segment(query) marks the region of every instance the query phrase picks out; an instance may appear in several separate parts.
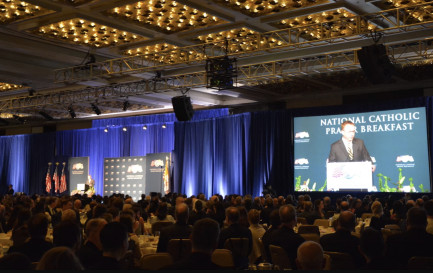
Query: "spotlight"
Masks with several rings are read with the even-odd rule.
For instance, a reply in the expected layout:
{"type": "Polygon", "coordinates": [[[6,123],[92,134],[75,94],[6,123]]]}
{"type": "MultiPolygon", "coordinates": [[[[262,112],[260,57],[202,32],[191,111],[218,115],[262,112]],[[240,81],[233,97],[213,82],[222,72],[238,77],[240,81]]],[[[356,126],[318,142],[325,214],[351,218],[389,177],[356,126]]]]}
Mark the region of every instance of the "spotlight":
{"type": "Polygon", "coordinates": [[[234,83],[237,78],[237,62],[235,58],[231,59],[227,56],[211,59],[206,60],[206,73],[207,83],[206,88],[213,88],[218,90],[234,88],[234,83]]]}
{"type": "Polygon", "coordinates": [[[125,133],[127,131],[127,127],[123,127],[122,129],[125,133]]]}
{"type": "Polygon", "coordinates": [[[123,109],[122,107],[123,111],[125,111],[129,108],[130,104],[129,101],[125,100],[123,103],[123,109]]]}
{"type": "Polygon", "coordinates": [[[108,132],[108,128],[105,128],[104,131],[106,134],[108,132]]]}
{"type": "Polygon", "coordinates": [[[50,120],[50,121],[54,119],[54,118],[45,112],[44,111],[40,111],[39,114],[45,118],[46,120],[50,120]]]}
{"type": "Polygon", "coordinates": [[[164,130],[166,128],[166,124],[163,124],[162,127],[164,130]]]}
{"type": "Polygon", "coordinates": [[[13,118],[18,121],[18,122],[22,124],[26,123],[26,121],[21,117],[17,115],[13,115],[13,118]]]}
{"type": "Polygon", "coordinates": [[[99,110],[98,106],[93,103],[91,103],[92,110],[98,115],[102,114],[101,113],[100,108],[99,110]]]}
{"type": "Polygon", "coordinates": [[[145,125],[141,128],[143,128],[143,130],[147,130],[148,129],[147,125],[145,125]]]}
{"type": "Polygon", "coordinates": [[[73,106],[69,106],[68,109],[69,115],[70,113],[71,118],[76,118],[76,114],[73,108],[71,107],[73,106]]]}

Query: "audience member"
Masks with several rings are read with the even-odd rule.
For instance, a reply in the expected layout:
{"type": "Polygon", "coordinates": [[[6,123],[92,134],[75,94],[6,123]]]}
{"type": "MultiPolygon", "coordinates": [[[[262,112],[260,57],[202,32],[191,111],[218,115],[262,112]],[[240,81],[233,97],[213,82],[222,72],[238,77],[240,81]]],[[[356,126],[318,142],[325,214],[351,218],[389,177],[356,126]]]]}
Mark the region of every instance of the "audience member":
{"type": "Polygon", "coordinates": [[[391,265],[385,257],[385,245],[384,240],[382,234],[379,230],[369,227],[362,232],[360,239],[360,249],[361,254],[365,257],[366,263],[364,269],[373,270],[388,269],[392,269],[391,265]]]}
{"type": "Polygon", "coordinates": [[[374,201],[371,206],[372,216],[370,222],[370,227],[375,229],[379,231],[385,226],[387,222],[384,217],[383,208],[381,202],[377,201],[374,201]]]}
{"type": "Polygon", "coordinates": [[[297,249],[305,240],[302,236],[294,232],[293,227],[297,225],[296,209],[291,205],[285,205],[279,208],[279,213],[281,224],[279,228],[271,233],[269,240],[263,242],[265,249],[269,249],[269,245],[273,245],[280,246],[285,250],[288,255],[291,264],[294,269],[296,269],[296,265],[295,261],[297,256],[297,249]]]}
{"type": "Polygon", "coordinates": [[[249,263],[252,264],[256,264],[261,261],[261,250],[259,244],[259,239],[261,239],[266,231],[263,227],[263,226],[259,224],[260,220],[260,213],[259,211],[255,209],[251,209],[248,213],[248,218],[250,226],[249,227],[250,230],[252,235],[252,243],[253,241],[252,251],[250,254],[249,259],[249,263]]]}
{"type": "Polygon", "coordinates": [[[325,265],[324,252],[321,245],[316,242],[312,241],[305,241],[298,247],[297,252],[296,265],[299,270],[322,270],[325,265]]]}
{"type": "Polygon", "coordinates": [[[427,217],[427,222],[426,231],[431,234],[433,234],[433,200],[427,200],[424,205],[425,211],[426,209],[427,217]]]}
{"type": "Polygon", "coordinates": [[[433,256],[433,235],[426,232],[427,220],[427,215],[424,209],[413,207],[407,212],[407,231],[402,233],[389,236],[387,240],[387,257],[395,264],[399,265],[399,268],[404,268],[411,257],[416,256],[433,256]]]}
{"type": "Polygon", "coordinates": [[[30,270],[31,268],[31,262],[29,258],[25,255],[21,253],[17,252],[7,254],[0,258],[0,270],[30,270]]]}
{"type": "MultiPolygon", "coordinates": [[[[166,227],[161,230],[157,248],[157,252],[167,252],[168,242],[172,239],[184,239],[189,238],[192,231],[192,227],[188,225],[189,210],[188,206],[184,203],[179,203],[175,208],[175,216],[176,220],[175,224],[166,227]]],[[[200,203],[202,201],[197,201],[200,203]]]]}
{"type": "Polygon", "coordinates": [[[84,270],[84,269],[80,262],[78,258],[72,250],[71,248],[63,246],[55,247],[49,250],[44,254],[39,262],[36,267],[36,270],[84,270]]]}
{"type": "Polygon", "coordinates": [[[78,256],[82,264],[86,269],[92,267],[102,256],[102,244],[100,238],[100,232],[107,223],[104,219],[100,218],[90,219],[87,224],[85,228],[86,240],[83,245],[78,252],[78,256]]]}
{"type": "Polygon", "coordinates": [[[117,270],[123,269],[120,261],[125,255],[128,249],[128,232],[126,227],[122,224],[118,222],[112,222],[107,224],[101,229],[100,234],[100,239],[102,246],[103,251],[102,256],[90,269],[117,270]]]}
{"type": "Polygon", "coordinates": [[[166,268],[167,269],[186,270],[190,269],[199,270],[218,270],[222,268],[212,262],[211,258],[213,251],[217,248],[218,242],[218,238],[220,231],[219,224],[214,220],[209,218],[205,218],[197,221],[194,225],[192,231],[191,238],[192,248],[192,252],[190,256],[179,261],[166,268]]]}
{"type": "Polygon", "coordinates": [[[359,238],[351,234],[356,224],[356,215],[347,210],[342,212],[336,222],[336,231],[335,233],[323,235],[320,239],[320,243],[325,251],[330,251],[347,253],[352,256],[353,260],[357,267],[363,266],[366,262],[359,251],[359,238]]]}
{"type": "Polygon", "coordinates": [[[53,228],[53,243],[55,247],[62,246],[69,247],[72,251],[77,252],[81,245],[82,236],[80,227],[74,222],[70,221],[63,221],[53,228]]]}

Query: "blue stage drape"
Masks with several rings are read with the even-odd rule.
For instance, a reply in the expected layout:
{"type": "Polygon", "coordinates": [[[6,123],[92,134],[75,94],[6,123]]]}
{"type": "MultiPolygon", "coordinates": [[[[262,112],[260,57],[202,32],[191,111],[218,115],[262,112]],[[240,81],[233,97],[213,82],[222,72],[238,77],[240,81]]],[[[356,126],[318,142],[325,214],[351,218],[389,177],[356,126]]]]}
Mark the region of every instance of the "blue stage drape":
{"type": "MultiPolygon", "coordinates": [[[[173,152],[173,181],[174,191],[190,195],[202,192],[208,197],[215,193],[224,195],[234,193],[260,195],[265,183],[269,183],[279,194],[293,193],[293,171],[292,120],[293,116],[300,116],[358,112],[426,106],[428,119],[429,143],[433,132],[433,97],[428,97],[359,105],[351,105],[246,113],[228,116],[228,109],[221,109],[195,112],[194,119],[188,122],[176,122],[174,114],[167,114],[99,120],[93,121],[93,128],[32,135],[0,136],[0,192],[5,192],[8,184],[12,184],[17,192],[22,191],[30,194],[37,193],[44,193],[44,180],[48,162],[67,160],[71,156],[76,157],[89,156],[90,162],[89,170],[96,182],[96,192],[102,195],[103,175],[103,159],[107,157],[144,156],[149,153],[173,152]],[[161,124],[166,124],[167,128],[163,129],[161,124]],[[147,130],[143,130],[143,125],[147,125],[147,130]],[[104,132],[104,128],[108,128],[108,133],[104,132]],[[126,126],[126,133],[121,129],[126,126]]],[[[433,145],[430,145],[430,155],[433,151],[433,145]]]]}

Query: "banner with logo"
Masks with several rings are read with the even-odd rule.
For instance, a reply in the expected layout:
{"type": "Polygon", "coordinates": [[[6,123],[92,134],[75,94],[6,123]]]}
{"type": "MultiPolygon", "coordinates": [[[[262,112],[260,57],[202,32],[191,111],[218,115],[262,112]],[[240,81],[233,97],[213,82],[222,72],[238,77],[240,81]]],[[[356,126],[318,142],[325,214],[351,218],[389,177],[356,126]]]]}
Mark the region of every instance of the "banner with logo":
{"type": "Polygon", "coordinates": [[[78,192],[79,192],[80,186],[81,185],[85,184],[87,180],[89,171],[89,157],[70,157],[68,160],[69,177],[68,182],[69,180],[69,187],[71,194],[78,192]]]}
{"type": "Polygon", "coordinates": [[[134,201],[137,201],[141,199],[141,194],[144,194],[146,179],[146,156],[139,156],[135,157],[106,158],[104,158],[104,175],[103,196],[109,196],[115,193],[120,193],[131,196],[134,201]]]}
{"type": "Polygon", "coordinates": [[[169,179],[170,159],[170,153],[157,153],[155,154],[147,154],[146,171],[146,187],[145,192],[147,195],[153,192],[159,192],[163,195],[170,191],[169,179]]]}
{"type": "Polygon", "coordinates": [[[363,140],[376,168],[373,174],[373,186],[371,191],[390,192],[430,192],[430,177],[427,136],[426,115],[425,107],[394,110],[324,116],[294,117],[294,182],[296,191],[326,191],[326,165],[330,150],[331,144],[342,138],[340,124],[346,120],[350,120],[356,124],[356,133],[355,137],[363,140]]]}

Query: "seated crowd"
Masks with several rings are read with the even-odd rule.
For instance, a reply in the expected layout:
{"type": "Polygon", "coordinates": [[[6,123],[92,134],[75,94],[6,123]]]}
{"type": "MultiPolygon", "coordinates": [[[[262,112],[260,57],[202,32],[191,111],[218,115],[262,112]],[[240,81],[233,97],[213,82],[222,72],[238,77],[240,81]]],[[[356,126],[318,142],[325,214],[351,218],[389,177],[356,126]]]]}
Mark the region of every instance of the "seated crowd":
{"type": "Polygon", "coordinates": [[[0,213],[0,232],[9,234],[13,244],[0,259],[0,269],[29,269],[40,270],[55,269],[88,270],[142,269],[141,235],[160,235],[155,253],[167,253],[171,239],[189,239],[191,243],[188,254],[183,253],[162,269],[215,269],[228,268],[214,260],[215,250],[230,249],[233,261],[232,269],[254,269],[267,263],[278,265],[278,261],[272,260],[275,251],[282,250],[286,258],[287,269],[281,263],[279,269],[309,270],[332,269],[327,262],[332,261],[334,253],[341,253],[350,258],[353,269],[407,269],[412,257],[433,257],[433,201],[426,195],[413,201],[408,193],[401,200],[393,197],[379,198],[373,195],[366,195],[361,199],[347,195],[332,202],[329,196],[312,201],[308,194],[281,196],[275,197],[268,194],[259,197],[232,195],[223,196],[216,194],[207,199],[204,194],[188,197],[181,194],[171,193],[165,196],[158,194],[150,196],[143,195],[136,203],[128,195],[118,194],[103,197],[79,195],[61,197],[18,194],[1,196],[0,213]],[[317,219],[326,219],[324,228],[332,231],[311,240],[299,231],[300,225],[315,225],[317,219]],[[157,231],[152,230],[159,223],[164,223],[164,227],[157,231]]]}

